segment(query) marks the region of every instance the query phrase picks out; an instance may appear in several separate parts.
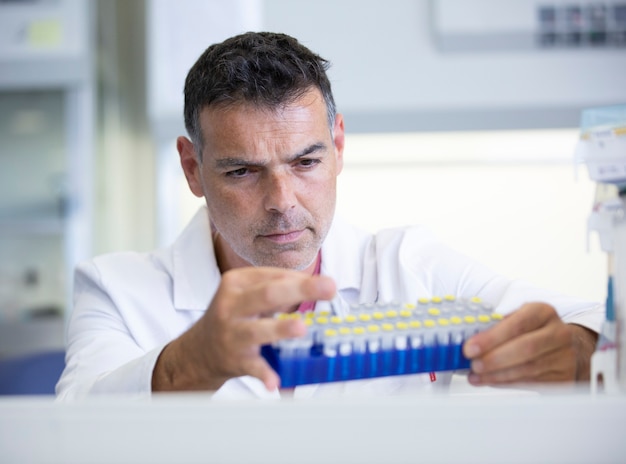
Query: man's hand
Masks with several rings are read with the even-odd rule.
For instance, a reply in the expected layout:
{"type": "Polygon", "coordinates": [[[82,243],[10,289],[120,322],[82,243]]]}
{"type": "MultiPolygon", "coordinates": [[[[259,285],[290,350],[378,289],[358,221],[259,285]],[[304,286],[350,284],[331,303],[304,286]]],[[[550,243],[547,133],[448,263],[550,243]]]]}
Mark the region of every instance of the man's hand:
{"type": "Polygon", "coordinates": [[[595,349],[598,334],[581,326],[563,323],[552,306],[542,303],[528,303],[485,332],[479,333],[468,340],[463,347],[465,356],[472,360],[469,382],[475,385],[489,385],[519,383],[583,381],[590,379],[590,359],[595,349]]]}
{"type": "Polygon", "coordinates": [[[267,316],[277,312],[286,312],[302,301],[327,300],[332,298],[336,290],[332,279],[322,276],[311,276],[301,272],[274,268],[251,267],[235,269],[224,273],[219,287],[207,311],[189,330],[166,346],[159,357],[153,373],[152,391],[183,390],[216,390],[230,378],[247,375],[259,378],[269,391],[279,386],[279,378],[260,354],[260,346],[282,339],[303,336],[306,332],[306,326],[300,320],[278,320],[267,316]]]}

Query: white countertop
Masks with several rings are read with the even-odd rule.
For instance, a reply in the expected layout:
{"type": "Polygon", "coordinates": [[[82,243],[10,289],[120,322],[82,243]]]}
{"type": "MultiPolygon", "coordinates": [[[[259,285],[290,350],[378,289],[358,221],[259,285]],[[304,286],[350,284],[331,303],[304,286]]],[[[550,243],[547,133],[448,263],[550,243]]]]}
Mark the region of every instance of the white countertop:
{"type": "Polygon", "coordinates": [[[146,399],[115,397],[103,397],[67,404],[56,403],[52,397],[0,397],[0,463],[185,463],[204,462],[237,463],[269,462],[274,463],[391,463],[395,462],[530,463],[549,462],[568,463],[626,463],[626,395],[591,396],[587,393],[549,391],[540,395],[450,395],[408,396],[381,398],[344,398],[317,400],[240,401],[236,402],[215,401],[207,394],[168,394],[146,399]]]}

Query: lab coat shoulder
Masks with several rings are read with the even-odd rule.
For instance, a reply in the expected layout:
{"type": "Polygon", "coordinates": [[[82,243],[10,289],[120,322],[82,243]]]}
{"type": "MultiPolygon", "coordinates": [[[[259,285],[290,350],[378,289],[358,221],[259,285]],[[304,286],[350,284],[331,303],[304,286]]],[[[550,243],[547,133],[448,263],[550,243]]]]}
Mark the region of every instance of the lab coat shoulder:
{"type": "Polygon", "coordinates": [[[164,251],[147,254],[129,252],[107,254],[79,264],[75,272],[74,295],[74,307],[69,319],[66,346],[66,367],[57,386],[57,395],[61,398],[79,397],[95,392],[118,393],[148,393],[151,389],[151,373],[161,350],[177,334],[176,329],[180,330],[181,322],[172,305],[171,255],[164,251]]]}
{"type": "Polygon", "coordinates": [[[171,325],[176,315],[173,298],[172,251],[168,249],[147,253],[137,253],[133,252],[115,253],[100,256],[78,266],[75,275],[75,311],[79,314],[83,312],[98,313],[104,317],[109,316],[119,324],[123,324],[139,347],[146,349],[174,334],[171,325]]]}
{"type": "Polygon", "coordinates": [[[367,251],[365,269],[374,269],[375,277],[370,277],[367,285],[376,285],[378,289],[378,299],[414,301],[422,297],[427,298],[449,294],[460,297],[475,296],[481,292],[486,283],[497,281],[500,287],[505,286],[508,281],[501,276],[474,260],[442,244],[429,227],[419,225],[381,229],[371,240],[367,251]]]}
{"type": "Polygon", "coordinates": [[[540,301],[552,304],[565,322],[576,323],[598,331],[603,317],[603,305],[539,287],[523,280],[511,279],[502,275],[467,255],[451,248],[440,242],[428,227],[418,225],[380,230],[371,241],[367,258],[377,274],[375,279],[378,290],[378,299],[389,300],[401,298],[408,301],[414,301],[420,297],[442,296],[447,294],[465,298],[477,296],[494,306],[500,313],[509,313],[530,302],[540,301]]]}

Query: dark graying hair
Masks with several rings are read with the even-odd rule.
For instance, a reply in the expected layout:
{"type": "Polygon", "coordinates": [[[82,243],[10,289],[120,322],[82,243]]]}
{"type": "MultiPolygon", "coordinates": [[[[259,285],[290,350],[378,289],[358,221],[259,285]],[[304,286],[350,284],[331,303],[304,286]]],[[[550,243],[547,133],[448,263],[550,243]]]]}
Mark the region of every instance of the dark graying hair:
{"type": "Polygon", "coordinates": [[[263,108],[276,109],[295,101],[313,87],[319,89],[325,101],[329,126],[331,131],[334,127],[336,108],[329,80],[326,73],[330,63],[301,44],[294,38],[284,34],[265,32],[248,32],[210,46],[199,58],[188,73],[185,83],[184,94],[184,117],[185,125],[199,155],[201,155],[203,142],[199,119],[200,112],[207,107],[225,107],[239,103],[251,103],[263,108]]]}

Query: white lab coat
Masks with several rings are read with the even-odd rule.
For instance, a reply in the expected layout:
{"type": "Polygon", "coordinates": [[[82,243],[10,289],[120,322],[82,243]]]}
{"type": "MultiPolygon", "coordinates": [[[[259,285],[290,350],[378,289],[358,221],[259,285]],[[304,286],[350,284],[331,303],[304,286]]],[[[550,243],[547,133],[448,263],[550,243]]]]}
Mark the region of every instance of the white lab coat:
{"type": "MultiPolygon", "coordinates": [[[[75,281],[75,305],[68,324],[66,368],[57,386],[58,398],[74,398],[96,393],[150,394],[152,370],[163,347],[186,330],[204,314],[219,284],[221,277],[215,258],[206,208],[201,208],[173,245],[150,253],[115,253],[97,257],[78,266],[75,281]]],[[[334,307],[343,316],[349,309],[349,303],[383,301],[414,302],[420,297],[451,294],[460,297],[478,296],[504,314],[514,310],[526,301],[544,301],[553,305],[566,322],[575,322],[599,332],[603,317],[602,306],[536,288],[524,282],[508,280],[474,261],[444,246],[425,227],[410,227],[385,230],[373,235],[353,227],[336,218],[322,247],[322,274],[335,278],[340,304],[334,307]]],[[[428,389],[449,382],[450,374],[440,374],[434,385],[426,374],[297,387],[294,393],[296,397],[341,393],[353,395],[359,393],[387,394],[428,389]]],[[[268,392],[260,381],[250,376],[228,380],[215,394],[213,398],[237,398],[244,397],[279,398],[279,391],[268,392]]],[[[329,309],[325,303],[318,302],[316,310],[329,309]]]]}

